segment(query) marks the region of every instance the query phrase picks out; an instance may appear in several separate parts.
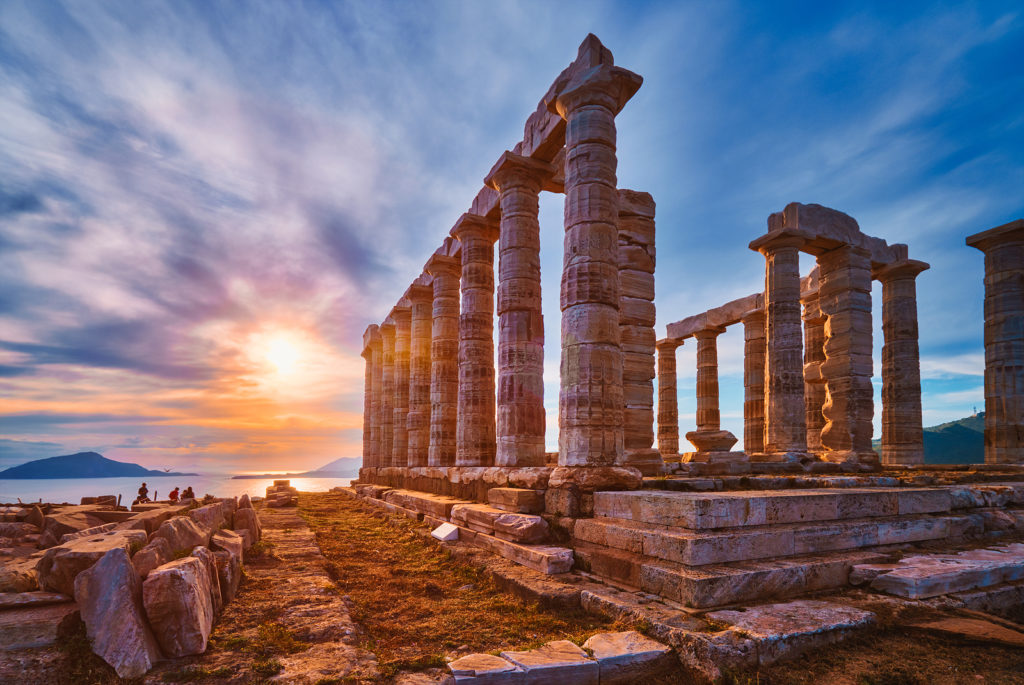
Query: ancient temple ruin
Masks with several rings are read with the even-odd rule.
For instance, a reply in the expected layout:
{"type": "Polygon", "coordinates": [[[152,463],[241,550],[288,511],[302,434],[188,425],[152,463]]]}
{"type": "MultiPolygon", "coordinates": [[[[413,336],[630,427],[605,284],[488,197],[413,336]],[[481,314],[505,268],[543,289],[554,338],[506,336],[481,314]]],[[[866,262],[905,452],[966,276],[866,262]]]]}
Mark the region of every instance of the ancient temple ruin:
{"type": "MultiPolygon", "coordinates": [[[[852,570],[885,560],[908,544],[964,541],[988,534],[986,481],[1019,481],[1024,460],[1024,298],[1024,223],[1018,221],[967,239],[986,254],[986,458],[992,469],[925,466],[915,278],[930,265],[910,257],[909,247],[869,235],[847,214],[818,205],[793,203],[767,218],[767,231],[748,245],[765,257],[765,289],[669,323],[660,339],[655,330],[655,200],[646,192],[619,188],[616,176],[616,116],[641,86],[641,77],[614,64],[610,51],[590,35],[529,117],[520,143],[501,153],[479,191],[391,311],[364,333],[365,383],[363,466],[356,487],[359,495],[431,524],[455,523],[464,539],[547,574],[581,569],[613,583],[699,608],[846,587],[852,570]],[[545,452],[544,345],[541,284],[538,200],[541,191],[565,194],[557,454],[545,452]],[[742,324],[744,334],[743,450],[720,422],[717,338],[727,327],[742,324]],[[676,349],[692,338],[697,349],[696,426],[688,426],[682,443],[678,418],[676,349]],[[873,338],[881,330],[882,427],[880,457],[873,448],[873,338]],[[871,292],[874,280],[882,283],[882,321],[872,321],[871,292]],[[800,252],[814,256],[813,270],[800,274],[800,252]]],[[[1016,484],[1002,506],[1024,505],[1024,488],[1016,484]]]]}

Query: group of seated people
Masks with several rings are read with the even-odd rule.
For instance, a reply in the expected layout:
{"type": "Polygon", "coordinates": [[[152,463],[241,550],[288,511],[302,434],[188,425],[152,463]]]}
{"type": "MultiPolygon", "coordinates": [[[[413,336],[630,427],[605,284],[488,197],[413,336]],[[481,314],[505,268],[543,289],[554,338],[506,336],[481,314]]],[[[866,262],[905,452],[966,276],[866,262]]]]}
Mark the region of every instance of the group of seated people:
{"type": "MultiPolygon", "coordinates": [[[[183,491],[179,491],[177,486],[169,493],[168,498],[170,502],[174,502],[196,499],[191,485],[183,491]]],[[[148,496],[148,489],[147,485],[144,481],[138,491],[138,496],[133,502],[133,504],[145,503],[152,502],[148,496]]]]}

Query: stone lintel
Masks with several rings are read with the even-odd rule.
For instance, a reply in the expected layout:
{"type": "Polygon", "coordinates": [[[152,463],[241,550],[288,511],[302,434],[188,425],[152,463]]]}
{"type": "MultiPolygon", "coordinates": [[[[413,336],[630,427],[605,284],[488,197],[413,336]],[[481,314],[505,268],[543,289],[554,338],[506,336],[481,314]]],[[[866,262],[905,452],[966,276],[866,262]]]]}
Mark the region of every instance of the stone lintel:
{"type": "MultiPolygon", "coordinates": [[[[785,227],[772,230],[748,244],[749,249],[760,252],[764,254],[778,247],[793,246],[802,250],[812,235],[794,228],[785,227]]],[[[768,222],[771,223],[771,217],[768,222]]]]}
{"type": "Polygon", "coordinates": [[[645,218],[654,219],[655,215],[656,204],[651,194],[647,192],[624,189],[619,189],[619,207],[618,212],[619,216],[636,216],[645,218]]]}
{"type": "Polygon", "coordinates": [[[763,294],[756,293],[732,301],[721,306],[667,325],[667,333],[669,338],[680,340],[691,337],[698,331],[710,329],[721,329],[740,322],[745,314],[752,310],[763,308],[763,294]]]}
{"type": "Polygon", "coordinates": [[[904,261],[896,262],[874,270],[873,277],[882,282],[892,279],[909,278],[913,278],[922,272],[930,268],[928,263],[922,261],[909,259],[904,261]]]}
{"type": "MultiPolygon", "coordinates": [[[[845,245],[851,245],[865,250],[870,254],[873,267],[880,267],[890,263],[908,259],[907,245],[901,244],[888,245],[886,241],[863,233],[855,219],[840,211],[815,204],[803,204],[794,202],[786,206],[783,211],[772,214],[768,220],[769,234],[777,230],[790,229],[797,230],[807,235],[807,242],[800,248],[806,252],[816,256],[845,245]]],[[[751,249],[757,249],[752,242],[751,249]]]]}
{"type": "Polygon", "coordinates": [[[965,241],[967,246],[974,247],[984,252],[994,245],[1006,242],[1024,241],[1024,219],[1019,219],[994,228],[968,236],[965,241]]]}
{"type": "Polygon", "coordinates": [[[683,346],[684,342],[683,340],[669,337],[657,341],[655,346],[659,353],[663,351],[667,353],[672,352],[679,347],[683,346]]]}
{"type": "Polygon", "coordinates": [[[550,177],[554,175],[555,169],[553,165],[533,158],[523,156],[510,151],[505,150],[484,179],[484,184],[498,191],[515,176],[525,176],[536,180],[541,186],[550,177]]]}

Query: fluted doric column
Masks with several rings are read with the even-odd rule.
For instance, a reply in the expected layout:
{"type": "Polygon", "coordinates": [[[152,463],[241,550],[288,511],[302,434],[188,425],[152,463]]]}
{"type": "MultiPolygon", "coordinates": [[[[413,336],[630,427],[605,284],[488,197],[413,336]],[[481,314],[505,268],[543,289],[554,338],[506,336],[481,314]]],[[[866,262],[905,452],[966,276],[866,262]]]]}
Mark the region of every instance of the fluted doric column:
{"type": "Polygon", "coordinates": [[[431,381],[430,392],[431,410],[428,461],[429,466],[451,466],[455,465],[459,374],[458,365],[459,309],[459,283],[460,265],[458,259],[436,254],[427,262],[426,269],[433,278],[433,313],[431,355],[431,381]]]}
{"type": "Polygon", "coordinates": [[[781,460],[804,457],[807,453],[801,327],[799,253],[805,239],[798,232],[783,228],[772,231],[751,243],[750,247],[762,253],[766,259],[765,311],[766,315],[765,402],[765,425],[764,458],[781,460]]]}
{"type": "Polygon", "coordinates": [[[620,287],[619,316],[620,343],[623,353],[623,394],[624,464],[638,468],[645,475],[660,475],[664,463],[658,450],[654,449],[654,393],[656,332],[654,328],[655,322],[655,202],[649,193],[619,189],[618,232],[619,280],[620,287]]]}
{"type": "Polygon", "coordinates": [[[824,344],[825,340],[825,323],[827,319],[820,311],[818,287],[803,293],[801,297],[803,308],[804,334],[804,369],[805,391],[805,409],[807,433],[807,447],[810,452],[817,454],[822,451],[821,432],[825,424],[823,409],[826,398],[825,380],[822,374],[822,365],[825,360],[824,344]]]}
{"type": "Polygon", "coordinates": [[[375,338],[379,341],[378,325],[372,324],[366,330],[363,337],[364,348],[361,354],[365,361],[364,392],[363,435],[362,462],[363,467],[374,467],[374,433],[373,424],[375,420],[374,397],[374,359],[373,342],[375,338]]]}
{"type": "Polygon", "coordinates": [[[609,466],[622,462],[623,446],[622,354],[619,329],[619,288],[617,240],[618,205],[615,115],[639,87],[642,78],[621,68],[601,64],[565,84],[546,104],[566,120],[564,257],[561,287],[561,360],[559,414],[559,466],[609,466]]]}
{"type": "Polygon", "coordinates": [[[378,326],[375,324],[371,326],[373,333],[369,344],[372,356],[373,375],[372,379],[371,436],[371,461],[369,465],[376,468],[382,465],[383,450],[382,427],[381,421],[382,413],[383,379],[383,340],[378,326]]]}
{"type": "Polygon", "coordinates": [[[824,349],[825,359],[821,366],[826,385],[826,397],[823,412],[825,424],[821,432],[822,459],[835,462],[854,461],[877,464],[878,458],[872,447],[873,417],[874,413],[872,377],[873,367],[871,292],[872,283],[870,255],[866,250],[852,246],[844,246],[819,255],[819,304],[822,315],[826,317],[824,349]]]}
{"type": "Polygon", "coordinates": [[[883,464],[903,465],[924,463],[923,431],[916,289],[916,276],[929,268],[928,264],[913,259],[888,265],[874,274],[883,285],[883,327],[884,343],[882,351],[882,430],[881,447],[883,464]]]}
{"type": "Polygon", "coordinates": [[[696,448],[697,452],[690,455],[691,459],[697,461],[715,461],[740,459],[745,455],[741,452],[731,453],[730,450],[737,440],[731,432],[722,430],[720,421],[717,345],[717,338],[726,329],[717,327],[710,327],[694,332],[697,341],[696,408],[697,430],[686,433],[686,437],[696,448]]]}
{"type": "Polygon", "coordinates": [[[497,223],[480,216],[466,213],[461,216],[450,234],[461,242],[462,275],[461,280],[461,311],[459,321],[459,360],[458,413],[456,435],[456,466],[478,466],[493,465],[496,448],[495,405],[495,376],[493,334],[494,306],[494,245],[499,233],[497,223]]]}
{"type": "Polygon", "coordinates": [[[966,238],[967,244],[985,253],[984,345],[985,350],[985,463],[1024,463],[1024,218],[966,238]]]}
{"type": "Polygon", "coordinates": [[[408,467],[408,419],[409,405],[411,310],[408,302],[401,302],[391,311],[391,317],[395,323],[394,391],[393,422],[393,445],[391,465],[395,467],[408,467]]]}
{"type": "Polygon", "coordinates": [[[764,453],[765,353],[766,349],[765,326],[765,314],[763,308],[747,312],[742,318],[744,330],[744,450],[748,455],[764,453]]]}
{"type": "Polygon", "coordinates": [[[543,398],[544,393],[543,376],[544,336],[541,294],[539,196],[544,181],[553,175],[554,170],[549,164],[506,151],[485,179],[485,183],[499,192],[501,215],[499,234],[499,280],[497,290],[497,312],[499,319],[496,446],[495,466],[543,466],[545,462],[545,441],[546,419],[543,398]]]}
{"type": "Polygon", "coordinates": [[[679,455],[679,436],[677,382],[676,349],[684,343],[682,341],[669,338],[657,341],[658,417],[658,448],[663,458],[673,459],[679,455]]]}
{"type": "Polygon", "coordinates": [[[395,326],[393,320],[389,318],[379,327],[382,338],[382,387],[380,407],[381,437],[381,454],[380,467],[389,467],[393,465],[394,431],[393,433],[395,381],[394,353],[395,349],[395,326]]]}
{"type": "Polygon", "coordinates": [[[431,406],[430,402],[431,368],[431,336],[433,297],[433,286],[413,284],[407,291],[405,296],[411,303],[409,409],[407,420],[408,448],[408,466],[414,467],[428,466],[431,406]]]}

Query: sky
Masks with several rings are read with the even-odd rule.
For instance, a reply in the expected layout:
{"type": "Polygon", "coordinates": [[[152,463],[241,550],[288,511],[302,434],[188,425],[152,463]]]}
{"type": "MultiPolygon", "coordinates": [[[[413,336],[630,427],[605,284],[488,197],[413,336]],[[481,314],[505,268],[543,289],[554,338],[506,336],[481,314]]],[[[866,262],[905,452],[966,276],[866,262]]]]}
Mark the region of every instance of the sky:
{"type": "MultiPolygon", "coordinates": [[[[824,204],[852,215],[867,234],[910,245],[910,256],[932,264],[918,279],[924,424],[933,425],[983,410],[982,254],[963,245],[966,236],[1024,216],[1024,11],[1017,2],[920,3],[716,2],[202,2],[7,0],[0,4],[0,467],[86,449],[152,467],[224,472],[306,469],[361,452],[364,328],[383,319],[472,200],[497,157],[521,139],[523,123],[589,31],[601,38],[619,65],[644,76],[644,85],[618,117],[619,187],[650,192],[657,202],[657,328],[763,288],[764,259],[746,246],[766,230],[766,217],[792,201],[824,204]]],[[[548,447],[556,450],[563,196],[543,193],[541,208],[548,447]]],[[[730,329],[719,340],[722,425],[742,438],[742,331],[730,329]]],[[[695,345],[678,349],[680,433],[695,428],[695,345]]],[[[874,290],[876,419],[880,411],[881,286],[874,290]]]]}

